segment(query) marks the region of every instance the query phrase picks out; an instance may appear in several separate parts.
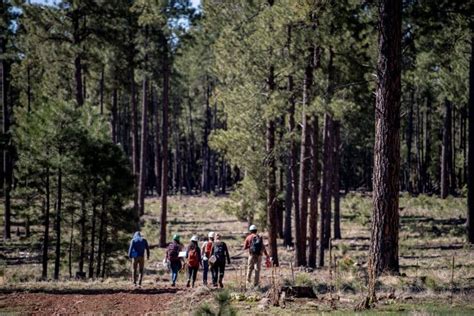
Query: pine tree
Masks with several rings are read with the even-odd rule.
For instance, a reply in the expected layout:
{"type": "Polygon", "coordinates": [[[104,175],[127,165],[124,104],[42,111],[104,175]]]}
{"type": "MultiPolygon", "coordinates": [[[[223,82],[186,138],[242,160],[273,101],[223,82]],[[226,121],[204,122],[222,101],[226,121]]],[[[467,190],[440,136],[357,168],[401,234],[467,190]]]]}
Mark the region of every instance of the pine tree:
{"type": "Polygon", "coordinates": [[[377,85],[375,114],[376,120],[376,137],[374,151],[374,187],[371,241],[369,256],[369,287],[368,298],[369,302],[375,302],[375,279],[383,272],[399,273],[398,248],[399,213],[398,206],[399,182],[400,144],[399,134],[400,124],[401,36],[401,23],[402,5],[401,1],[381,1],[379,8],[379,53],[377,71],[378,81],[377,85]]]}

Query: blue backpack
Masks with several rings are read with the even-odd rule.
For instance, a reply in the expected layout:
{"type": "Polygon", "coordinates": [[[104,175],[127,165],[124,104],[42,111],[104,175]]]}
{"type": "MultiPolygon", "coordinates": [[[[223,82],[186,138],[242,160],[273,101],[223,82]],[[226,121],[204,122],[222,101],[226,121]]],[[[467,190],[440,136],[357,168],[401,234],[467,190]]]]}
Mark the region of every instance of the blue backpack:
{"type": "Polygon", "coordinates": [[[145,242],[142,238],[141,240],[134,240],[132,244],[131,257],[134,258],[141,256],[143,256],[145,249],[145,242]]]}

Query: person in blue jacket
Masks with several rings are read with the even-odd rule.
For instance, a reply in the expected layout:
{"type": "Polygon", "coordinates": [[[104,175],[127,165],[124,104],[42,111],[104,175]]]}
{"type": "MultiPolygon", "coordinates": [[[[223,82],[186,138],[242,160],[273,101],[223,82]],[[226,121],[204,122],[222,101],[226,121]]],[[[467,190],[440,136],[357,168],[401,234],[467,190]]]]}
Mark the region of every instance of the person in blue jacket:
{"type": "Polygon", "coordinates": [[[144,257],[146,249],[147,256],[147,260],[149,260],[150,254],[148,243],[146,239],[144,239],[139,231],[135,232],[131,241],[128,253],[129,258],[132,259],[132,265],[133,269],[132,272],[133,284],[137,287],[137,277],[138,279],[137,268],[140,275],[138,281],[138,286],[141,286],[143,277],[144,265],[145,258],[144,257]]]}

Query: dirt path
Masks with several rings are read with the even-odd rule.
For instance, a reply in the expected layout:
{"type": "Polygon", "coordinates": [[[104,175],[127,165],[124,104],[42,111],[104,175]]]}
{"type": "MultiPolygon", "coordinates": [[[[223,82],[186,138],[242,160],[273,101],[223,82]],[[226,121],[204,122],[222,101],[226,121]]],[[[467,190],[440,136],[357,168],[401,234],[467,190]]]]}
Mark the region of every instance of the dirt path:
{"type": "Polygon", "coordinates": [[[166,314],[173,300],[173,293],[150,294],[128,293],[105,294],[99,295],[57,294],[31,293],[16,293],[7,295],[0,295],[0,310],[4,313],[14,313],[40,315],[79,314],[97,314],[132,315],[155,314],[166,314]]]}

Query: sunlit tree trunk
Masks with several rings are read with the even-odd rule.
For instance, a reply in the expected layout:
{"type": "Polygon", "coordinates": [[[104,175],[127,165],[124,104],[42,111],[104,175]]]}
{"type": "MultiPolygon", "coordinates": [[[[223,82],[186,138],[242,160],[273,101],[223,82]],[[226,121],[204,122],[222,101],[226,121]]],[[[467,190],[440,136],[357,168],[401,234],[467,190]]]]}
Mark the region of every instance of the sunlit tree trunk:
{"type": "Polygon", "coordinates": [[[372,218],[371,241],[369,250],[368,271],[369,276],[368,293],[368,303],[375,302],[375,291],[376,279],[382,272],[399,273],[398,243],[399,231],[399,182],[400,160],[400,107],[401,85],[401,26],[402,0],[381,0],[378,8],[379,12],[379,53],[377,69],[378,82],[376,91],[375,124],[374,166],[373,177],[373,202],[374,208],[372,218]]]}

